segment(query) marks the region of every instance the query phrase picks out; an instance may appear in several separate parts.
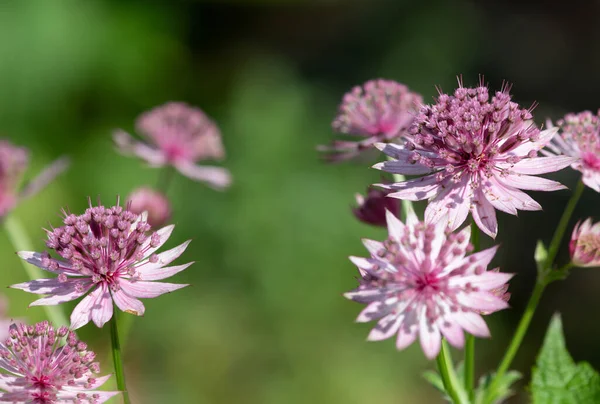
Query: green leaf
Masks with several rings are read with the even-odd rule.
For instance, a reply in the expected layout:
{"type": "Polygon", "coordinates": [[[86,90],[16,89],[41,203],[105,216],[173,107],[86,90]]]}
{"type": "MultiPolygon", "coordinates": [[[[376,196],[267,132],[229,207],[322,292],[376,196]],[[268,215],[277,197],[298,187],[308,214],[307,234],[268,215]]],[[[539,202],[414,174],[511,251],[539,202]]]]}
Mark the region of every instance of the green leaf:
{"type": "Polygon", "coordinates": [[[446,394],[442,378],[441,377],[438,373],[432,370],[429,370],[424,372],[422,376],[431,384],[442,393],[446,394]]]}
{"type": "Polygon", "coordinates": [[[548,329],[544,342],[532,374],[531,388],[532,400],[534,404],[569,404],[573,403],[584,404],[600,403],[600,376],[588,363],[582,362],[576,364],[566,349],[560,315],[555,314],[548,329]]]}
{"type": "Polygon", "coordinates": [[[548,254],[548,252],[546,248],[541,240],[537,240],[536,248],[534,254],[534,258],[537,265],[538,271],[544,270],[543,266],[547,258],[548,254]]]}
{"type": "MultiPolygon", "coordinates": [[[[522,378],[522,374],[517,371],[510,371],[505,373],[500,381],[499,381],[494,390],[489,393],[489,398],[492,403],[501,403],[515,392],[511,389],[512,384],[522,378]]],[[[486,396],[486,392],[495,376],[495,372],[481,377],[476,391],[475,404],[483,403],[486,396]]]]}

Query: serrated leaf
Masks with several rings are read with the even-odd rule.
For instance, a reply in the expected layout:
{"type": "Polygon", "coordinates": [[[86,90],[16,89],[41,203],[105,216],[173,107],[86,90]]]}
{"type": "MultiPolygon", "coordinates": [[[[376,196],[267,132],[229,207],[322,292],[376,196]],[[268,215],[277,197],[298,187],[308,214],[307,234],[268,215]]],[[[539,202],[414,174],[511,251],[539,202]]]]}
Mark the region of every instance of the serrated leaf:
{"type": "Polygon", "coordinates": [[[534,404],[591,404],[600,402],[600,376],[588,363],[582,362],[576,364],[566,349],[560,315],[554,314],[545,337],[544,342],[532,374],[531,388],[532,400],[534,404]]]}
{"type": "Polygon", "coordinates": [[[511,388],[511,387],[515,382],[522,378],[522,374],[517,371],[508,371],[503,376],[496,386],[494,391],[487,393],[487,391],[495,375],[494,373],[483,376],[479,379],[479,383],[476,391],[475,404],[483,403],[485,398],[487,398],[493,403],[501,403],[515,393],[511,388]]]}

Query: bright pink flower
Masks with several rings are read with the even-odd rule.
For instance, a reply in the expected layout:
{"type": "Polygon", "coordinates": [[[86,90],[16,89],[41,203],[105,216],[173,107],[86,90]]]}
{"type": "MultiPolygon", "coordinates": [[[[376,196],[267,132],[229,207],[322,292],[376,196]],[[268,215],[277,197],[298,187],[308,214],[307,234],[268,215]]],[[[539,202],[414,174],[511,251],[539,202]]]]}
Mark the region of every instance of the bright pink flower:
{"type": "Polygon", "coordinates": [[[405,225],[389,212],[387,213],[389,239],[383,242],[364,240],[364,244],[370,254],[369,258],[349,257],[358,268],[361,276],[360,286],[355,290],[344,295],[348,298],[367,305],[357,318],[357,322],[379,321],[367,338],[373,342],[397,335],[396,347],[401,350],[413,343],[418,336],[425,356],[432,359],[439,353],[442,335],[455,347],[460,348],[464,345],[464,331],[480,337],[489,337],[490,333],[481,314],[494,312],[509,307],[498,291],[504,288],[507,282],[513,275],[486,269],[496,252],[496,247],[466,256],[472,248],[469,243],[470,226],[455,234],[449,232],[442,220],[434,224],[427,224],[419,221],[414,213],[410,213],[405,225]]]}
{"type": "Polygon", "coordinates": [[[386,211],[388,210],[396,216],[399,214],[399,201],[396,199],[387,197],[389,191],[385,190],[380,190],[369,187],[366,197],[360,194],[355,195],[356,201],[358,206],[353,208],[353,212],[356,218],[364,223],[382,227],[386,227],[386,211]]]}
{"type": "Polygon", "coordinates": [[[153,227],[158,227],[163,225],[169,220],[171,213],[170,203],[165,194],[148,187],[141,187],[134,190],[128,197],[126,203],[130,211],[136,214],[148,213],[148,223],[153,227]]]}
{"type": "Polygon", "coordinates": [[[120,392],[114,391],[101,391],[95,390],[109,379],[110,375],[99,377],[94,376],[100,371],[99,365],[95,360],[95,353],[88,350],[86,344],[78,340],[74,333],[63,327],[56,330],[46,321],[30,326],[21,323],[10,325],[9,337],[4,344],[0,343],[0,367],[8,373],[0,373],[0,398],[1,402],[46,404],[73,403],[101,404],[120,392]],[[66,343],[62,344],[63,337],[66,343]]]}
{"type": "MultiPolygon", "coordinates": [[[[578,158],[571,166],[572,168],[579,171],[583,174],[582,179],[583,183],[599,193],[600,191],[600,111],[595,115],[589,111],[585,111],[577,114],[570,113],[557,122],[559,130],[558,135],[553,138],[551,143],[547,144],[547,149],[553,153],[542,151],[547,155],[562,154],[578,158]]],[[[548,122],[549,127],[552,127],[551,122],[548,122]]]]}
{"type": "Polygon", "coordinates": [[[144,160],[153,167],[161,167],[167,165],[173,166],[182,174],[193,180],[204,182],[213,187],[219,189],[226,188],[231,182],[229,171],[221,167],[211,166],[198,166],[194,164],[198,161],[209,159],[222,159],[225,154],[219,130],[213,121],[204,114],[201,110],[179,102],[171,102],[161,106],[157,107],[141,115],[137,121],[137,130],[149,143],[135,141],[129,134],[121,130],[115,132],[114,137],[118,150],[125,155],[134,155],[144,160]]]}
{"type": "Polygon", "coordinates": [[[492,237],[497,235],[497,222],[495,208],[516,216],[518,210],[540,210],[541,206],[521,190],[552,191],[566,188],[557,182],[534,176],[559,170],[573,163],[575,158],[565,156],[537,157],[537,152],[549,143],[557,130],[553,129],[540,132],[532,120],[531,112],[521,108],[512,101],[507,86],[490,98],[487,87],[464,88],[459,80],[459,88],[451,95],[440,93],[436,104],[422,107],[405,145],[377,144],[378,148],[396,160],[379,163],[373,167],[389,172],[406,175],[427,175],[394,184],[380,186],[396,191],[389,196],[413,201],[430,199],[424,215],[427,223],[435,223],[445,216],[449,227],[454,230],[464,222],[470,211],[479,228],[492,237]]]}
{"type": "Polygon", "coordinates": [[[23,176],[29,164],[29,151],[25,148],[16,146],[6,140],[0,140],[0,217],[4,216],[17,205],[18,202],[31,196],[38,192],[68,167],[68,159],[64,158],[58,159],[42,171],[38,176],[28,183],[21,189],[19,186],[23,176]]]}
{"type": "Polygon", "coordinates": [[[332,124],[334,131],[344,134],[365,138],[359,141],[333,141],[330,146],[321,146],[318,150],[329,152],[326,157],[331,161],[345,160],[356,156],[365,150],[373,148],[374,144],[378,142],[387,142],[406,134],[422,102],[422,97],[418,94],[410,91],[407,86],[391,80],[378,79],[369,81],[362,86],[356,86],[349,92],[345,94],[337,116],[332,124]]]}
{"type": "Polygon", "coordinates": [[[155,232],[150,232],[150,226],[146,221],[145,215],[137,215],[118,206],[107,208],[103,206],[92,207],[90,202],[90,207],[80,216],[65,213],[64,226],[48,231],[47,247],[55,251],[62,259],[51,258],[49,254],[23,251],[18,253],[22,259],[47,271],[57,274],[58,278],[40,279],[10,286],[32,293],[48,295],[33,302],[31,306],[60,304],[86,295],[71,313],[71,329],[77,329],[92,321],[100,328],[113,316],[113,303],[124,312],[141,316],[146,309],[138,298],[153,298],[176,290],[188,285],[157,282],[151,282],[169,277],[189,267],[192,263],[175,266],[166,266],[181,255],[189,245],[188,241],[177,247],[159,254],[154,253],[170,238],[174,225],[167,226],[155,232]]]}
{"type": "Polygon", "coordinates": [[[584,267],[596,267],[600,266],[600,222],[593,224],[591,218],[589,218],[582,223],[577,223],[573,231],[569,247],[570,247],[571,260],[575,266],[584,267]]]}

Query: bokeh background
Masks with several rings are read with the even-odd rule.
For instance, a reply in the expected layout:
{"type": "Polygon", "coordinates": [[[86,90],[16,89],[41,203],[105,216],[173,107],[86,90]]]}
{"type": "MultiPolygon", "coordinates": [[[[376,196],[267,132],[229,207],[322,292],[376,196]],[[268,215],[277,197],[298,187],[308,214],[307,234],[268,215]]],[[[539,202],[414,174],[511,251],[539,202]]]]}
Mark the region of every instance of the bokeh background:
{"type": "MultiPolygon", "coordinates": [[[[361,306],[343,299],[342,293],[354,287],[356,271],[346,256],[364,254],[361,237],[384,238],[384,232],[357,222],[350,212],[354,194],[380,178],[369,160],[332,166],[323,164],[314,148],[332,139],[330,124],[343,92],[371,78],[382,77],[404,82],[430,100],[437,85],[452,91],[458,73],[472,86],[482,73],[493,89],[506,80],[512,82],[515,99],[525,105],[540,102],[534,113],[539,124],[568,112],[599,108],[600,72],[599,32],[595,27],[600,8],[597,2],[489,1],[400,1],[214,2],[186,1],[17,0],[0,2],[0,135],[32,150],[29,178],[57,156],[67,154],[73,158],[71,170],[34,198],[22,204],[12,213],[23,222],[38,249],[43,249],[43,226],[60,224],[59,209],[84,210],[88,196],[110,202],[139,185],[156,185],[159,173],[136,160],[115,154],[110,138],[113,128],[132,130],[135,117],[142,111],[170,100],[185,101],[203,108],[221,126],[228,155],[224,165],[232,171],[235,183],[227,192],[217,192],[179,176],[169,190],[177,226],[167,248],[192,237],[192,245],[178,262],[197,261],[172,281],[193,283],[192,287],[147,302],[146,317],[134,319],[125,359],[129,386],[135,403],[218,403],[271,404],[321,403],[376,404],[442,402],[437,393],[419,375],[430,367],[417,345],[398,353],[392,342],[366,343],[369,325],[353,323],[361,306]]],[[[569,196],[568,190],[551,194],[533,193],[544,207],[544,212],[523,212],[518,218],[501,214],[498,241],[503,245],[494,262],[506,271],[518,273],[512,282],[512,309],[488,318],[494,339],[477,341],[479,375],[496,367],[534,283],[533,249],[537,238],[548,241],[569,196]]],[[[594,270],[576,270],[567,281],[553,284],[548,290],[514,366],[525,373],[524,387],[551,313],[563,313],[568,346],[576,360],[586,359],[600,369],[600,324],[593,315],[599,306],[600,274],[594,270]]],[[[4,231],[0,233],[1,285],[25,281],[26,276],[4,231]]],[[[8,289],[9,316],[40,320],[45,316],[41,308],[26,309],[35,296],[8,289]]],[[[107,357],[109,331],[88,326],[80,332],[103,357],[107,357]]],[[[574,217],[597,216],[600,196],[587,189],[574,217]]],[[[553,176],[573,187],[578,174],[566,171],[553,176]]],[[[511,402],[527,402],[526,392],[519,394],[511,402]]],[[[111,371],[111,361],[103,360],[103,369],[111,371]]],[[[564,248],[558,262],[567,260],[564,248]]]]}

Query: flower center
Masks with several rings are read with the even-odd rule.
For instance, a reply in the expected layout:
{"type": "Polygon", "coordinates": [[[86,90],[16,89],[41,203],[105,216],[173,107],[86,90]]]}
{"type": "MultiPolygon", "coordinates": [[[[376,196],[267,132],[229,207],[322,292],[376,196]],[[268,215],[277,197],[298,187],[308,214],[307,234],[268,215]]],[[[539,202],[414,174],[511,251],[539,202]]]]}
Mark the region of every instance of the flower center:
{"type": "Polygon", "coordinates": [[[600,156],[599,158],[596,154],[589,152],[586,152],[582,153],[582,159],[584,164],[587,168],[591,168],[591,169],[600,171],[600,156]]]}
{"type": "Polygon", "coordinates": [[[420,277],[416,279],[416,288],[418,292],[425,293],[435,293],[440,291],[441,287],[441,283],[439,278],[432,272],[429,272],[424,274],[420,277]]]}

